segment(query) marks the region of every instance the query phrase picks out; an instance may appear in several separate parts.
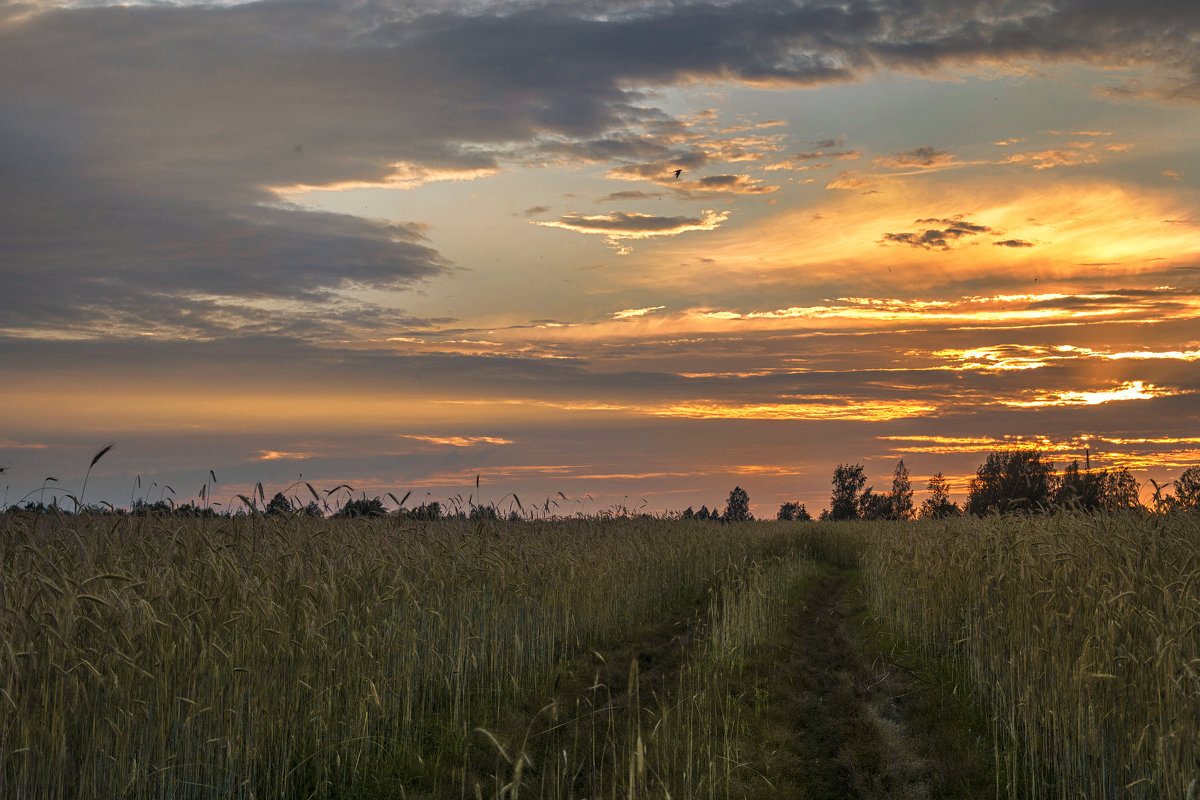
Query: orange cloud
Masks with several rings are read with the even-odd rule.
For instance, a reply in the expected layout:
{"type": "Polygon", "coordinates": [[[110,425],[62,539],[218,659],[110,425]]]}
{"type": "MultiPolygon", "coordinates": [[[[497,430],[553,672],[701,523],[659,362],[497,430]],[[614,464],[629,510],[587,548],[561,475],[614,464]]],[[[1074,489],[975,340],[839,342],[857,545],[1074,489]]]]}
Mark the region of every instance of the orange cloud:
{"type": "Polygon", "coordinates": [[[595,403],[545,400],[530,398],[498,401],[472,400],[449,400],[439,401],[447,404],[504,406],[509,405],[575,413],[588,412],[636,416],[671,417],[694,419],[801,420],[847,420],[878,421],[931,415],[938,409],[934,403],[903,399],[856,396],[813,395],[778,398],[788,402],[737,403],[702,400],[657,404],[595,403]]]}
{"type": "Polygon", "coordinates": [[[1029,346],[1001,344],[992,346],[967,349],[942,349],[929,354],[936,358],[961,362],[955,369],[993,371],[1021,371],[1042,368],[1053,362],[1057,358],[1049,348],[1029,346]]]}
{"type": "Polygon", "coordinates": [[[627,309],[615,312],[610,315],[614,320],[627,319],[645,316],[664,309],[667,306],[655,306],[635,309],[627,309]]]}
{"type": "Polygon", "coordinates": [[[998,437],[920,435],[888,435],[875,437],[881,441],[896,442],[900,445],[891,449],[895,452],[937,454],[950,454],[981,453],[1018,447],[1034,447],[1045,452],[1073,451],[1085,447],[1078,440],[1056,441],[1044,435],[1024,436],[1017,435],[998,437]]]}
{"type": "Polygon", "coordinates": [[[457,447],[469,447],[484,444],[502,445],[513,444],[513,440],[496,437],[482,436],[445,436],[411,435],[400,434],[400,437],[433,444],[457,447]]]}
{"type": "Polygon", "coordinates": [[[1092,391],[1054,391],[1037,393],[1032,400],[1001,400],[1004,405],[1018,407],[1065,406],[1076,405],[1096,405],[1110,402],[1148,399],[1185,394],[1185,392],[1161,387],[1135,380],[1122,383],[1113,389],[1092,391]]]}
{"type": "Polygon", "coordinates": [[[1088,151],[1087,147],[1078,147],[1074,149],[1055,149],[1015,154],[1005,159],[1002,163],[1027,165],[1037,170],[1043,170],[1061,166],[1097,163],[1098,159],[1095,154],[1088,151]]]}
{"type": "Polygon", "coordinates": [[[770,153],[778,151],[782,145],[783,135],[776,134],[772,136],[750,136],[722,139],[712,139],[698,142],[694,145],[714,160],[726,162],[760,161],[770,153]]]}
{"type": "MultiPolygon", "coordinates": [[[[1191,200],[1181,193],[1095,182],[1061,183],[1036,178],[1028,181],[988,180],[926,182],[897,179],[879,184],[876,179],[845,175],[835,183],[849,188],[874,187],[874,194],[831,195],[815,215],[813,206],[763,216],[728,234],[718,231],[706,237],[702,247],[678,247],[679,261],[686,263],[708,258],[720,268],[726,280],[760,284],[776,275],[787,282],[802,274],[808,282],[859,280],[913,283],[926,286],[974,279],[1044,281],[1090,275],[1105,279],[1194,264],[1200,256],[1200,221],[1194,221],[1191,200]],[[886,233],[912,231],[914,219],[953,220],[957,215],[1004,235],[995,241],[1036,243],[1037,247],[952,247],[942,252],[877,245],[886,233]]],[[[660,287],[668,274],[656,266],[652,279],[660,287]]],[[[677,275],[687,283],[699,278],[692,270],[677,275]]]]}
{"type": "Polygon", "coordinates": [[[1200,445],[1200,437],[1164,437],[1126,438],[1103,436],[1074,436],[1059,438],[1043,435],[990,437],[903,435],[875,437],[881,441],[896,443],[890,448],[893,453],[918,453],[936,455],[979,454],[1013,448],[1035,448],[1047,454],[1058,455],[1064,461],[1090,459],[1093,469],[1124,468],[1143,472],[1179,469],[1200,463],[1200,447],[1181,448],[1177,445],[1200,445]]]}
{"type": "Polygon", "coordinates": [[[909,354],[916,356],[927,355],[936,359],[959,362],[949,369],[989,371],[1020,371],[1036,369],[1068,361],[1088,359],[1119,360],[1163,360],[1200,361],[1200,351],[1153,351],[1107,352],[1090,348],[1069,345],[1037,346],[1010,344],[999,344],[990,346],[966,349],[945,349],[924,353],[913,351],[909,354]]]}
{"type": "Polygon", "coordinates": [[[301,460],[316,457],[317,454],[306,452],[286,452],[270,450],[263,450],[259,452],[258,460],[266,461],[275,460],[301,460]]]}
{"type": "Polygon", "coordinates": [[[741,311],[698,309],[686,312],[696,318],[750,324],[762,328],[799,327],[806,321],[842,320],[869,323],[905,322],[933,325],[949,322],[953,323],[1004,324],[1008,326],[1041,325],[1075,321],[1136,319],[1140,321],[1153,321],[1174,317],[1190,318],[1200,307],[1200,300],[1189,297],[1171,299],[1180,306],[1172,313],[1150,303],[1144,309],[1138,303],[1119,295],[1075,295],[1047,293],[1035,295],[996,295],[984,297],[965,297],[954,300],[923,301],[882,298],[838,298],[835,304],[767,310],[741,311]],[[1080,306],[1077,301],[1093,301],[1080,306]]]}
{"type": "Polygon", "coordinates": [[[936,411],[936,406],[922,402],[891,399],[828,397],[801,398],[792,403],[728,404],[706,402],[693,402],[670,405],[652,411],[653,415],[697,419],[815,420],[881,421],[930,415],[936,411]]]}
{"type": "Polygon", "coordinates": [[[827,159],[846,160],[855,160],[861,158],[862,150],[853,150],[838,151],[820,150],[796,153],[786,157],[781,161],[765,166],[764,169],[770,171],[788,169],[799,171],[806,170],[824,169],[829,166],[827,159]]]}

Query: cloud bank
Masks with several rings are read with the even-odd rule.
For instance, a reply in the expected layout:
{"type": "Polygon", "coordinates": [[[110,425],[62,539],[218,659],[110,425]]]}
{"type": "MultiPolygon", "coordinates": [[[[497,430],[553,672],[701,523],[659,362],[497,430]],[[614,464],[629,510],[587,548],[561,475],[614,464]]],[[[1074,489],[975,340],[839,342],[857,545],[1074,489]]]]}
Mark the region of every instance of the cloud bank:
{"type": "MultiPolygon", "coordinates": [[[[360,286],[401,288],[437,274],[448,265],[403,222],[377,223],[308,214],[278,203],[281,194],[298,187],[419,184],[428,180],[481,178],[535,148],[556,147],[637,172],[636,163],[692,169],[711,157],[737,158],[736,145],[672,145],[666,130],[687,130],[647,103],[646,88],[701,81],[804,87],[851,81],[888,69],[926,74],[1007,60],[1140,68],[1100,90],[1186,102],[1200,101],[1200,6],[1160,0],[1136,4],[1017,0],[998,13],[989,5],[875,0],[842,3],[784,2],[499,3],[382,5],[323,1],[308,3],[69,6],[10,4],[0,9],[0,177],[7,188],[0,228],[7,249],[0,276],[11,287],[2,303],[9,328],[32,329],[71,308],[101,326],[124,314],[127,327],[155,328],[194,315],[205,297],[231,293],[286,299],[360,286]],[[659,124],[658,135],[638,139],[633,130],[659,124]]],[[[695,193],[767,194],[775,189],[738,174],[695,176],[682,189],[695,193]]],[[[1039,169],[1094,161],[1093,151],[1077,146],[1013,155],[1009,160],[1039,169]]],[[[932,168],[950,164],[953,157],[930,146],[884,157],[880,166],[932,168]]],[[[833,137],[789,158],[794,165],[856,156],[833,137]]],[[[631,217],[562,219],[566,226],[650,233],[631,217]]]]}

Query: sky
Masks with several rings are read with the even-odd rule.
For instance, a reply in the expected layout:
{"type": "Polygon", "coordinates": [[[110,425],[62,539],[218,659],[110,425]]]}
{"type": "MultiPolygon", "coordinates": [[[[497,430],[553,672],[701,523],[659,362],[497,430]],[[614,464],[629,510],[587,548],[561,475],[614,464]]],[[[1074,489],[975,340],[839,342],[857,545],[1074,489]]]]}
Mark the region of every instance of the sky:
{"type": "Polygon", "coordinates": [[[121,3],[0,1],[0,458],[3,503],[79,495],[93,454],[113,444],[88,477],[84,503],[199,499],[235,509],[257,483],[302,497],[347,483],[359,495],[523,506],[564,514],[722,506],[735,484],[748,490],[755,515],[770,518],[785,500],[826,508],[834,466],[860,462],[878,492],[903,458],[920,502],[930,475],[945,473],[958,500],[990,451],[1035,445],[1061,468],[1073,458],[1164,482],[1200,460],[1200,4],[1189,0],[470,0],[121,3]]]}

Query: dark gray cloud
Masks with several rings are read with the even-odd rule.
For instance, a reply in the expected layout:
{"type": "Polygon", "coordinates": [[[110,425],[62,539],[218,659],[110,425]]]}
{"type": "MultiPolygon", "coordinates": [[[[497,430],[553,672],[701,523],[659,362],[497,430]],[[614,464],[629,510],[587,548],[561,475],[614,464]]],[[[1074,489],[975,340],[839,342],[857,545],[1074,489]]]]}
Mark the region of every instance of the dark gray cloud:
{"type": "Polygon", "coordinates": [[[662,192],[649,193],[638,190],[629,190],[625,191],[616,192],[597,198],[597,202],[638,200],[649,199],[656,199],[663,196],[662,192]]]}
{"type": "MultiPolygon", "coordinates": [[[[445,271],[447,263],[427,245],[417,227],[332,214],[250,204],[226,204],[174,195],[151,197],[126,190],[113,179],[88,176],[86,163],[43,146],[29,146],[22,152],[0,146],[0,235],[6,256],[0,260],[0,279],[8,289],[0,302],[5,329],[70,330],[78,333],[125,332],[130,328],[150,328],[182,335],[210,335],[264,324],[264,309],[239,311],[238,306],[216,301],[222,297],[245,301],[320,302],[332,318],[339,312],[331,297],[336,291],[359,287],[398,288],[445,271]]],[[[0,136],[9,145],[16,137],[0,136]]]]}
{"type": "Polygon", "coordinates": [[[844,160],[849,160],[857,158],[861,156],[861,151],[857,150],[851,151],[812,151],[796,153],[789,156],[788,160],[799,162],[803,162],[829,158],[844,160]]]}
{"type": "Polygon", "coordinates": [[[769,194],[778,190],[780,186],[764,185],[746,175],[736,175],[724,174],[720,175],[705,176],[689,183],[687,189],[692,192],[702,193],[749,194],[769,194]]]}
{"type": "Polygon", "coordinates": [[[916,219],[916,225],[940,225],[946,227],[925,229],[914,232],[894,233],[884,233],[880,243],[893,243],[904,244],[918,249],[939,250],[948,250],[958,241],[963,238],[993,231],[991,228],[965,220],[960,215],[949,219],[916,219]]]}
{"type": "MultiPolygon", "coordinates": [[[[220,318],[216,295],[310,303],[356,286],[399,289],[449,268],[411,226],[303,212],[279,205],[272,187],[383,180],[392,174],[489,171],[507,159],[548,155],[614,164],[630,178],[659,178],[675,169],[697,170],[710,156],[671,137],[685,126],[651,105],[646,88],[704,79],[799,87],[854,80],[884,69],[929,71],[1004,58],[1147,68],[1140,80],[1115,89],[1189,101],[1200,101],[1200,5],[1160,0],[1135,4],[1078,0],[1012,0],[1002,5],[929,0],[865,0],[836,4],[809,2],[534,2],[390,5],[379,3],[268,0],[240,5],[144,5],[50,9],[10,4],[0,9],[0,186],[4,325],[168,325],[186,329],[201,317],[220,318]]],[[[890,234],[909,244],[939,248],[967,232],[949,225],[938,235],[890,234]]],[[[839,136],[812,143],[816,151],[843,147],[839,136]]]]}
{"type": "Polygon", "coordinates": [[[829,149],[842,147],[845,143],[845,136],[839,136],[820,140],[809,143],[814,147],[820,149],[829,149]]]}
{"type": "Polygon", "coordinates": [[[697,157],[690,150],[673,146],[670,141],[672,135],[681,133],[678,123],[650,119],[642,124],[651,129],[652,133],[611,133],[601,138],[594,138],[577,141],[537,141],[527,149],[532,159],[552,155],[569,163],[605,163],[615,161],[667,161],[678,158],[684,159],[697,157]]]}
{"type": "Polygon", "coordinates": [[[698,151],[679,151],[667,160],[655,162],[622,165],[609,170],[608,177],[626,180],[646,180],[658,183],[668,183],[675,179],[675,170],[680,169],[689,172],[699,169],[709,163],[710,159],[706,153],[698,151]]]}
{"type": "Polygon", "coordinates": [[[1007,239],[993,242],[994,246],[999,246],[1011,248],[1027,248],[1036,246],[1032,242],[1016,239],[1007,239]]]}
{"type": "Polygon", "coordinates": [[[0,91],[8,116],[42,136],[48,128],[96,158],[94,168],[123,176],[169,177],[192,192],[251,193],[266,185],[378,178],[397,160],[464,168],[492,164],[496,154],[462,144],[501,146],[551,133],[578,139],[577,151],[591,158],[630,158],[637,149],[660,146],[618,135],[647,112],[637,87],[700,77],[807,85],[854,78],[879,68],[922,69],[1001,57],[1069,59],[1116,64],[1154,61],[1176,95],[1196,91],[1198,57],[1190,39],[1200,25],[1200,8],[1162,0],[1152,4],[1008,2],[1002,15],[987,6],[936,1],[865,1],[838,5],[799,2],[645,3],[620,7],[559,3],[477,6],[473,13],[394,11],[376,4],[263,2],[229,7],[145,6],[59,10],[7,25],[0,37],[0,91]]]}
{"type": "Polygon", "coordinates": [[[930,145],[920,147],[874,159],[874,163],[894,169],[929,168],[943,167],[955,163],[956,159],[953,154],[938,150],[930,145]]]}

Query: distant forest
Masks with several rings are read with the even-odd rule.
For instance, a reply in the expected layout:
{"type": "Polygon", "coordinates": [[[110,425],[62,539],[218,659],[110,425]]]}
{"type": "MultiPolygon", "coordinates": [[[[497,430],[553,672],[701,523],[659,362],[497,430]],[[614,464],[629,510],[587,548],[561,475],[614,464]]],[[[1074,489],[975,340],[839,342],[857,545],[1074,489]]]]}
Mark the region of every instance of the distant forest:
{"type": "MultiPolygon", "coordinates": [[[[1200,465],[1187,468],[1174,483],[1174,495],[1163,492],[1169,486],[1150,479],[1154,494],[1149,508],[1140,501],[1140,485],[1128,468],[1092,470],[1086,461],[1083,467],[1074,459],[1060,474],[1040,450],[1021,448],[992,452],[970,481],[968,498],[962,507],[950,500],[950,486],[941,471],[927,482],[928,496],[916,507],[908,471],[902,459],[895,465],[890,492],[875,492],[861,464],[840,465],[833,471],[830,507],[820,512],[819,520],[902,520],[918,518],[942,518],[969,515],[1050,513],[1069,510],[1086,511],[1144,510],[1159,513],[1174,511],[1200,512],[1200,465]]],[[[685,518],[737,521],[749,519],[747,492],[739,487],[731,492],[725,511],[703,507],[697,512],[690,507],[681,514],[685,518]]],[[[813,519],[803,502],[787,502],[780,506],[776,519],[800,521],[813,519]]]]}
{"type": "MultiPolygon", "coordinates": [[[[1141,485],[1127,468],[1093,470],[1074,459],[1060,474],[1038,449],[1016,448],[991,453],[970,481],[968,497],[962,506],[950,499],[950,484],[940,471],[931,477],[926,486],[927,496],[916,506],[908,470],[901,458],[893,471],[890,491],[877,492],[869,484],[863,464],[838,465],[833,472],[830,505],[818,514],[821,521],[874,520],[902,520],[1002,514],[1047,514],[1062,511],[1106,511],[1129,510],[1158,513],[1177,512],[1200,513],[1200,466],[1187,467],[1176,481],[1161,483],[1149,478],[1153,491],[1149,504],[1141,502],[1141,485]]],[[[297,515],[313,517],[370,518],[392,517],[416,521],[450,518],[519,520],[579,516],[583,513],[565,515],[554,497],[527,508],[514,493],[490,505],[457,495],[445,504],[429,500],[409,509],[406,504],[411,492],[402,498],[386,493],[395,506],[389,508],[383,497],[356,496],[353,488],[344,483],[322,493],[302,479],[268,499],[260,482],[251,493],[234,495],[240,505],[213,503],[211,496],[216,477],[211,470],[212,484],[205,482],[197,501],[180,504],[161,493],[158,501],[131,498],[129,510],[106,503],[88,506],[83,501],[88,479],[78,497],[64,492],[72,507],[59,506],[57,495],[46,505],[44,484],[37,502],[29,499],[37,490],[2,509],[3,513],[33,512],[130,514],[135,515],[164,514],[205,517],[236,514],[297,515]]],[[[723,509],[717,505],[664,513],[665,518],[735,522],[752,521],[749,493],[739,485],[730,492],[723,509]]],[[[803,503],[790,501],[781,504],[775,519],[789,521],[808,521],[814,518],[803,503]]],[[[590,516],[607,517],[653,516],[620,505],[590,516]]],[[[109,449],[108,445],[93,458],[88,473],[109,449]]]]}

